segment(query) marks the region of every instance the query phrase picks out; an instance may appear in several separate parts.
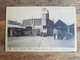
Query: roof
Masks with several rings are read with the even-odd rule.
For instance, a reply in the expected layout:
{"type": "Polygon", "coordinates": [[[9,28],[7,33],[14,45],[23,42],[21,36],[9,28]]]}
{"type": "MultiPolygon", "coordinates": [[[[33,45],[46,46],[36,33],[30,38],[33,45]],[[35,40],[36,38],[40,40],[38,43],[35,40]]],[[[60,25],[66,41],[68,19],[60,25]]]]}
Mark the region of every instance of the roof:
{"type": "Polygon", "coordinates": [[[43,20],[38,18],[37,18],[34,18],[30,19],[26,19],[22,21],[33,20],[43,20]]]}
{"type": "Polygon", "coordinates": [[[25,28],[25,27],[17,25],[14,25],[8,24],[8,27],[15,28],[25,28]]]}
{"type": "Polygon", "coordinates": [[[60,27],[64,28],[65,27],[66,29],[67,26],[63,21],[59,20],[54,24],[54,27],[58,27],[56,28],[60,27]]]}
{"type": "Polygon", "coordinates": [[[72,24],[68,26],[71,28],[74,28],[74,24],[72,24]]]}

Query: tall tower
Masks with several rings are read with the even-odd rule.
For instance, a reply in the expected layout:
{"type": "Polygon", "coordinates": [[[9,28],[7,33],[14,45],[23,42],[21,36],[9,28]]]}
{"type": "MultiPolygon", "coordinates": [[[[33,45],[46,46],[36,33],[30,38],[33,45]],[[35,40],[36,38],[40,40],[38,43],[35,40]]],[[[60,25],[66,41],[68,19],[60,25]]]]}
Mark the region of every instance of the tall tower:
{"type": "Polygon", "coordinates": [[[49,11],[45,8],[43,8],[42,17],[42,26],[46,26],[47,22],[47,21],[49,18],[49,11]]]}

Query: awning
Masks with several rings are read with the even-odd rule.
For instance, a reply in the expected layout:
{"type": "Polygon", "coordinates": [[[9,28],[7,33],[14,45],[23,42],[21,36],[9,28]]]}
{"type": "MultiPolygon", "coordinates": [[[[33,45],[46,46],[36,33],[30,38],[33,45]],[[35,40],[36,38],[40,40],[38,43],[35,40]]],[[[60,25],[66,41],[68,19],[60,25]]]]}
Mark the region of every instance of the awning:
{"type": "Polygon", "coordinates": [[[8,24],[8,27],[15,28],[25,28],[25,27],[17,25],[14,25],[8,24]]]}

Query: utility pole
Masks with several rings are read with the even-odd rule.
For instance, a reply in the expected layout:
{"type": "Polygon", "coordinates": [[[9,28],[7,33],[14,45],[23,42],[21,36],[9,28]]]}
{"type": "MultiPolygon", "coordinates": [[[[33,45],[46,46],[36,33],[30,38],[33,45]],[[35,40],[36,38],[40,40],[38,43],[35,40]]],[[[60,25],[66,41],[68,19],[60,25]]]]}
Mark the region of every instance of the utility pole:
{"type": "Polygon", "coordinates": [[[35,35],[35,31],[34,22],[33,15],[32,18],[32,35],[34,36],[35,35]]]}

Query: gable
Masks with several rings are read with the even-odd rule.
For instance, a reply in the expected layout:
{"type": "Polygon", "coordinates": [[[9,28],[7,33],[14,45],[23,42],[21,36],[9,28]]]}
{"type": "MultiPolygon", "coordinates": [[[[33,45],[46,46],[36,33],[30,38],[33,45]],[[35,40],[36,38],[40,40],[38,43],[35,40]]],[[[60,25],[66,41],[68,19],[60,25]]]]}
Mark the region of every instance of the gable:
{"type": "Polygon", "coordinates": [[[60,20],[58,20],[54,25],[55,28],[67,28],[67,25],[63,22],[60,20]]]}

